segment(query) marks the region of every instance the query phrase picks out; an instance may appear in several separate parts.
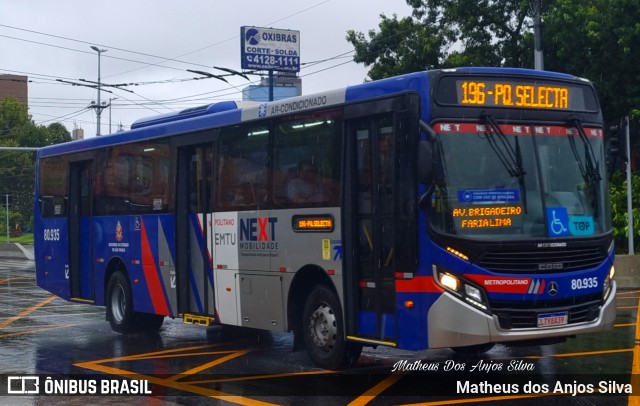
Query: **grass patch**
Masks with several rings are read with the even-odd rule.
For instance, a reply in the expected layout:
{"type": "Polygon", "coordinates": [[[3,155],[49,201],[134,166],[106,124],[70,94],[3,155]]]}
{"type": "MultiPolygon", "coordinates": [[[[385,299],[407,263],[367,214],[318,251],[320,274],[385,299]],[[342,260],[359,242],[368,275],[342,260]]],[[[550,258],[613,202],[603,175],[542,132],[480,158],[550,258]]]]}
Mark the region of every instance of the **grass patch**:
{"type": "MultiPolygon", "coordinates": [[[[26,233],[22,235],[17,237],[10,237],[9,241],[8,242],[13,243],[29,244],[33,244],[34,242],[34,237],[32,233],[26,233]]],[[[6,240],[6,235],[2,236],[0,236],[0,242],[7,242],[7,238],[6,240]]]]}

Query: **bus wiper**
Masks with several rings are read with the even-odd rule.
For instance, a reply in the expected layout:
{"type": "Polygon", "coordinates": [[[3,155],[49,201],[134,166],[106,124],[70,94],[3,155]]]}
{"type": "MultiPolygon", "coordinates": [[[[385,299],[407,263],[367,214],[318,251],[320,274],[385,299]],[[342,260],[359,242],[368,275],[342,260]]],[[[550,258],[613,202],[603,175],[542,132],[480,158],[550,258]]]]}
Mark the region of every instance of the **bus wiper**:
{"type": "Polygon", "coordinates": [[[579,119],[574,119],[569,121],[577,130],[579,136],[584,145],[584,152],[585,160],[584,164],[581,160],[572,137],[570,137],[570,141],[571,147],[580,171],[586,183],[591,184],[602,180],[599,169],[599,163],[595,157],[595,154],[579,119]]]}
{"type": "Polygon", "coordinates": [[[492,115],[483,115],[482,118],[485,123],[485,133],[487,141],[504,167],[511,176],[518,178],[518,181],[525,213],[527,212],[527,200],[525,180],[526,171],[524,169],[522,162],[522,156],[518,136],[515,136],[515,148],[511,145],[506,136],[502,131],[492,115]],[[497,143],[493,134],[497,134],[500,144],[497,143]]]}
{"type": "Polygon", "coordinates": [[[486,129],[485,130],[486,139],[505,169],[506,169],[510,176],[522,179],[526,172],[522,165],[522,159],[517,136],[515,139],[515,148],[511,145],[493,117],[489,115],[484,115],[480,118],[485,122],[486,129]],[[497,142],[493,135],[496,134],[500,143],[497,142]]]}

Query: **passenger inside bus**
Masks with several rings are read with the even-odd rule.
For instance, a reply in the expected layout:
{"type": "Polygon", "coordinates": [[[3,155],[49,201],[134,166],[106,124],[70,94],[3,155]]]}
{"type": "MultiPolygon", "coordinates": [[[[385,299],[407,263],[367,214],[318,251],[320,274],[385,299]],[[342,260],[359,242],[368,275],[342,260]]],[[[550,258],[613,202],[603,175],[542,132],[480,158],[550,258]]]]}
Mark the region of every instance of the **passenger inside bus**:
{"type": "Polygon", "coordinates": [[[287,190],[288,199],[293,203],[312,203],[324,202],[328,200],[328,198],[324,191],[322,183],[319,176],[317,167],[310,161],[301,161],[297,167],[297,176],[289,182],[287,190]]]}

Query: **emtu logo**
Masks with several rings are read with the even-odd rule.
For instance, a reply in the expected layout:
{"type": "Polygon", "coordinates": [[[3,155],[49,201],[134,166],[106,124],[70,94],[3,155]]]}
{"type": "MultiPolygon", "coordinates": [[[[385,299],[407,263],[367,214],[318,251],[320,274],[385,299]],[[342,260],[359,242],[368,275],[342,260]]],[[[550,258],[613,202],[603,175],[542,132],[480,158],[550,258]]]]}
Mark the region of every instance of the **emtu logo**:
{"type": "Polygon", "coordinates": [[[259,42],[259,31],[254,28],[250,28],[252,29],[248,29],[245,33],[245,41],[251,45],[257,45],[259,42]]]}
{"type": "Polygon", "coordinates": [[[276,217],[264,217],[262,218],[258,218],[240,219],[240,239],[246,241],[273,241],[276,239],[275,232],[275,225],[278,220],[276,217]]]}

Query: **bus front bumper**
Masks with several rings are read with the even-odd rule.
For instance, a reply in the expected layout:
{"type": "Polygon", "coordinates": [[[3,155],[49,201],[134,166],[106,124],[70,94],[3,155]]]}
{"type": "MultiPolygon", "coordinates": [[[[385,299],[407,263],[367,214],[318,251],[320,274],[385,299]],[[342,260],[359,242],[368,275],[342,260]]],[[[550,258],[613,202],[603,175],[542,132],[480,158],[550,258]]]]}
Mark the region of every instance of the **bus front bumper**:
{"type": "Polygon", "coordinates": [[[459,347],[482,344],[493,342],[496,343],[542,339],[603,331],[612,328],[616,315],[616,296],[617,286],[614,279],[609,296],[600,310],[599,316],[593,321],[553,327],[536,328],[504,329],[500,327],[497,316],[489,315],[462,301],[451,294],[446,292],[439,297],[430,309],[428,315],[428,330],[429,348],[438,348],[459,347]]]}

